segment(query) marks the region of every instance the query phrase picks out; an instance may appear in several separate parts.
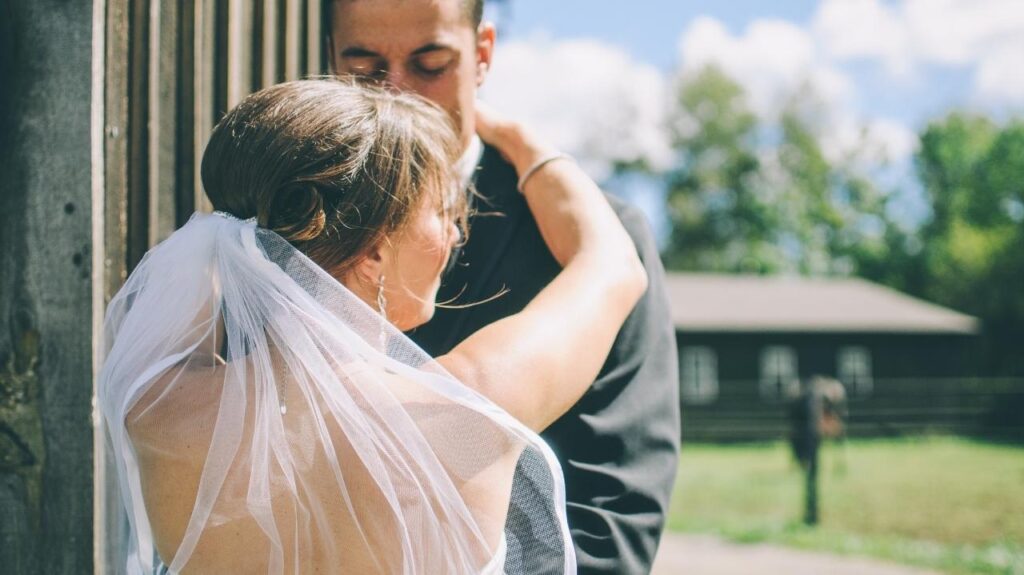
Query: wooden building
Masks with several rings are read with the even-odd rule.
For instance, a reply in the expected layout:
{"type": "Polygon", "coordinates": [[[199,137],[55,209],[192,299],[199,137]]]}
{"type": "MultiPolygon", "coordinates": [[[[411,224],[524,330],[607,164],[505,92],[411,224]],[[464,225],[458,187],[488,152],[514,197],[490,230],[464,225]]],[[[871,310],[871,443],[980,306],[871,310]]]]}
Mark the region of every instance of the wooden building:
{"type": "Polygon", "coordinates": [[[788,436],[787,406],[804,382],[815,376],[834,377],[845,385],[849,399],[851,435],[873,435],[929,431],[1010,435],[1024,431],[1023,418],[1008,411],[1006,402],[1023,401],[1024,387],[1020,381],[983,379],[976,369],[975,351],[981,327],[976,319],[860,279],[827,279],[699,274],[670,274],[668,285],[679,348],[684,438],[699,440],[761,440],[788,436]]]}

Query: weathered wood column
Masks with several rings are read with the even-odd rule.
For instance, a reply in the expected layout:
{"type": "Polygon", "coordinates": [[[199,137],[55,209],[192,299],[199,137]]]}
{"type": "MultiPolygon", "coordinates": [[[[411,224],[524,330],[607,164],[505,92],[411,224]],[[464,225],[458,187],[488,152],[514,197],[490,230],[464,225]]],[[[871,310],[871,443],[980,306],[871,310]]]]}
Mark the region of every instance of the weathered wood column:
{"type": "Polygon", "coordinates": [[[12,574],[79,574],[93,571],[93,426],[91,422],[96,311],[93,151],[93,1],[0,0],[0,571],[12,574]]]}
{"type": "Polygon", "coordinates": [[[118,573],[121,569],[124,513],[117,498],[111,462],[105,450],[102,423],[93,410],[94,382],[100,356],[102,317],[106,304],[148,247],[166,237],[195,210],[210,209],[196,178],[199,159],[214,122],[243,96],[264,85],[324,71],[321,0],[0,0],[0,574],[118,573]]]}

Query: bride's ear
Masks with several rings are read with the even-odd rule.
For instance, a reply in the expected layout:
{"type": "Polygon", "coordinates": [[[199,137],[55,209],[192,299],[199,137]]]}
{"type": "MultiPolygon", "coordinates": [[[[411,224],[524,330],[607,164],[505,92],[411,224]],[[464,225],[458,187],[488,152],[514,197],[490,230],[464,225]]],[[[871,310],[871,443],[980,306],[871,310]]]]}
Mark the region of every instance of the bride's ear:
{"type": "Polygon", "coordinates": [[[386,242],[382,242],[367,251],[359,260],[351,270],[350,274],[356,277],[352,277],[358,284],[367,288],[376,289],[381,277],[384,273],[387,259],[387,246],[386,242]]]}

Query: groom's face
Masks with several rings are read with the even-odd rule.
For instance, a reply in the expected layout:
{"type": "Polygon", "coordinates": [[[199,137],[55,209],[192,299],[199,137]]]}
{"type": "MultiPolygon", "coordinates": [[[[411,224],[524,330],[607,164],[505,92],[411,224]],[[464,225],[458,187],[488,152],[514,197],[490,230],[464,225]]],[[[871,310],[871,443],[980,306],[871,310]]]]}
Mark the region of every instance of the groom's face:
{"type": "Polygon", "coordinates": [[[332,13],[332,31],[329,45],[333,69],[336,73],[360,75],[399,89],[418,93],[445,109],[453,119],[463,144],[467,145],[475,129],[474,108],[477,88],[481,85],[490,64],[495,39],[493,26],[484,23],[477,31],[465,7],[465,0],[336,0],[332,13]]]}

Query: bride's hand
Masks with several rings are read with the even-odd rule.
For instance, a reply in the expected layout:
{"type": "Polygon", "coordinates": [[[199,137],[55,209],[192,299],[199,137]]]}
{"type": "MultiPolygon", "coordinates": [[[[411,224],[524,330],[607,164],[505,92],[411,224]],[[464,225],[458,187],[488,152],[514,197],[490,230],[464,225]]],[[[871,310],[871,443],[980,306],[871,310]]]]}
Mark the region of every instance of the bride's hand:
{"type": "Polygon", "coordinates": [[[503,118],[492,108],[483,102],[477,101],[475,106],[476,124],[476,132],[485,143],[501,148],[502,138],[502,131],[508,128],[509,121],[503,118]]]}
{"type": "Polygon", "coordinates": [[[503,153],[521,176],[526,173],[528,180],[519,186],[552,257],[563,267],[560,273],[518,313],[485,326],[458,344],[452,351],[437,360],[464,383],[484,394],[536,431],[544,429],[573,406],[597,376],[626,317],[647,288],[647,275],[634,243],[597,185],[572,161],[545,161],[563,157],[544,146],[518,123],[505,120],[482,104],[477,111],[477,132],[483,140],[503,153]]]}
{"type": "Polygon", "coordinates": [[[517,173],[521,174],[540,158],[554,152],[554,148],[543,144],[521,124],[503,117],[488,105],[481,102],[476,102],[476,130],[482,141],[496,148],[506,160],[514,166],[517,173]]]}

